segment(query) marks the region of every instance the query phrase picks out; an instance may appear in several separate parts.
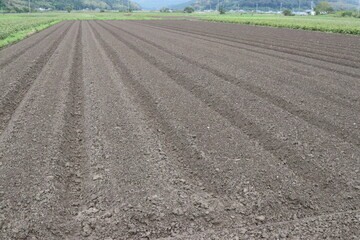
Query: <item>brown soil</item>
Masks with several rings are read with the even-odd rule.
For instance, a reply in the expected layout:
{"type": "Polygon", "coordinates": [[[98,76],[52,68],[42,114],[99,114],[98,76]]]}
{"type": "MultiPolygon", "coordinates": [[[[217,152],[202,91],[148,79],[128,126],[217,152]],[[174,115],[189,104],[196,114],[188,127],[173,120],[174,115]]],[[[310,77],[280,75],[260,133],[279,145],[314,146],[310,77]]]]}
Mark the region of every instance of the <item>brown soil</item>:
{"type": "Polygon", "coordinates": [[[357,239],[360,234],[360,38],[355,36],[217,23],[163,20],[159,21],[69,21],[58,24],[0,51],[0,239],[265,239],[357,239]]]}

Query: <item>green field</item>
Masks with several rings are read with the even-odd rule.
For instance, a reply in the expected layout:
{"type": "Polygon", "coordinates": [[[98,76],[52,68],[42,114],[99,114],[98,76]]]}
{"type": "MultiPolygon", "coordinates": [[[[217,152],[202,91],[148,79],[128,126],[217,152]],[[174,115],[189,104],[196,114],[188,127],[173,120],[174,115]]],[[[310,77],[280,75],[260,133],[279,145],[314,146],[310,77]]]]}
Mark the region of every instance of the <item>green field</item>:
{"type": "Polygon", "coordinates": [[[188,14],[180,13],[139,12],[128,13],[109,12],[80,12],[62,12],[34,13],[28,14],[24,13],[12,14],[0,14],[0,48],[23,39],[30,35],[59,22],[65,20],[138,20],[161,19],[160,16],[176,16],[185,18],[189,16],[198,17],[198,20],[211,21],[268,26],[309,30],[360,35],[360,18],[328,16],[296,16],[286,17],[279,14],[243,14],[229,13],[224,15],[220,15],[213,13],[209,14],[199,13],[188,14]]]}
{"type": "Polygon", "coordinates": [[[351,34],[360,35],[360,18],[348,17],[339,17],[330,15],[318,16],[285,16],[278,14],[259,14],[255,15],[247,14],[242,15],[236,14],[228,14],[224,15],[216,15],[202,19],[202,20],[211,21],[245,24],[267,26],[287,28],[308,30],[328,32],[336,33],[351,34]]]}

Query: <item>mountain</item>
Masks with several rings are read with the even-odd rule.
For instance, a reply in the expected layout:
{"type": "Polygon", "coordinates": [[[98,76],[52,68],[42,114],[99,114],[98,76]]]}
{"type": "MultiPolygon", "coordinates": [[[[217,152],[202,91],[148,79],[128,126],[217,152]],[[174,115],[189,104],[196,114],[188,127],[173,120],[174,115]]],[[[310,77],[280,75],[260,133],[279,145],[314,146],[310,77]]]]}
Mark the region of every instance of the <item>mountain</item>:
{"type": "MultiPolygon", "coordinates": [[[[31,0],[31,6],[33,9],[42,8],[49,8],[57,10],[64,10],[70,7],[77,10],[84,9],[107,9],[111,10],[124,9],[128,9],[128,1],[129,1],[130,7],[134,10],[140,10],[141,6],[137,3],[132,1],[127,0],[31,0]]],[[[28,11],[28,0],[0,0],[0,6],[3,10],[13,12],[24,12],[28,11]]]]}
{"type": "MultiPolygon", "coordinates": [[[[258,10],[280,10],[280,7],[290,9],[297,10],[299,6],[299,1],[301,9],[309,9],[311,6],[311,0],[138,0],[132,1],[128,0],[31,0],[31,4],[32,8],[49,8],[59,10],[65,10],[67,6],[71,6],[75,9],[115,9],[127,9],[128,1],[129,1],[132,9],[137,10],[158,10],[163,7],[169,7],[173,9],[183,9],[187,6],[192,6],[197,10],[214,10],[218,8],[218,2],[220,2],[220,6],[230,10],[242,9],[247,10],[254,10],[258,4],[258,10]]],[[[28,0],[0,0],[0,9],[16,12],[27,11],[28,7],[28,0]]],[[[349,9],[356,8],[359,0],[328,0],[336,10],[341,9],[349,9]]],[[[316,5],[319,0],[314,0],[314,5],[316,5]]]]}
{"type": "MultiPolygon", "coordinates": [[[[270,9],[275,10],[280,10],[280,6],[283,9],[287,8],[297,11],[299,7],[299,1],[300,3],[300,9],[311,9],[311,0],[192,0],[183,3],[171,6],[174,9],[182,9],[187,6],[191,6],[198,10],[214,10],[218,8],[220,2],[220,6],[228,10],[235,10],[239,9],[250,10],[256,9],[256,5],[259,10],[266,10],[266,11],[270,9]]],[[[347,9],[356,8],[358,0],[344,0],[340,1],[328,0],[336,9],[342,8],[347,9]]],[[[314,6],[319,2],[324,0],[313,0],[314,6]]]]}
{"type": "MultiPolygon", "coordinates": [[[[86,9],[84,8],[95,9],[97,8],[102,9],[118,9],[127,8],[128,1],[130,1],[132,9],[137,10],[141,9],[146,10],[158,10],[164,7],[168,7],[179,4],[190,0],[132,0],[30,0],[32,8],[49,8],[58,10],[62,10],[66,9],[66,6],[71,5],[75,9],[86,9]]],[[[28,7],[28,0],[0,0],[0,8],[4,9],[8,11],[27,11],[28,7]]]]}

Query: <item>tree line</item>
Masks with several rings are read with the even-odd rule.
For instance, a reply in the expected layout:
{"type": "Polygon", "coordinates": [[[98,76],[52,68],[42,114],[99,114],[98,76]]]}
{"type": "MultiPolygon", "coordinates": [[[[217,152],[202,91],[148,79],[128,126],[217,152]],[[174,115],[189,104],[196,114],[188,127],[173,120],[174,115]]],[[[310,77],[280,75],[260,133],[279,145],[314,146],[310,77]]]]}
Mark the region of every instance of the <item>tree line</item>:
{"type": "Polygon", "coordinates": [[[221,8],[228,10],[233,9],[231,10],[242,9],[247,10],[251,9],[266,10],[272,9],[271,10],[289,9],[298,10],[300,6],[300,10],[311,9],[311,2],[313,2],[313,6],[315,6],[322,0],[312,0],[314,1],[308,0],[194,0],[190,5],[197,10],[217,10],[221,8]]]}
{"type": "MultiPolygon", "coordinates": [[[[73,10],[89,9],[91,10],[100,9],[117,10],[126,9],[129,7],[133,10],[140,10],[141,6],[135,2],[127,0],[31,0],[31,9],[35,10],[39,8],[43,8],[55,10],[73,10]]],[[[3,11],[8,12],[28,12],[28,0],[0,0],[0,7],[3,11]]]]}

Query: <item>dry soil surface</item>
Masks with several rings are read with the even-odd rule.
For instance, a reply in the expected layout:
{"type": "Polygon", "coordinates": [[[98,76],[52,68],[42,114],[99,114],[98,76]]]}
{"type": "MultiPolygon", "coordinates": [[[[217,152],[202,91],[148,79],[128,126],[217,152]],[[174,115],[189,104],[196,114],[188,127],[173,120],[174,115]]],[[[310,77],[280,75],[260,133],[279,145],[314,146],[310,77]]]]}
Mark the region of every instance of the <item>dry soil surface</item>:
{"type": "Polygon", "coordinates": [[[0,239],[288,239],[360,239],[360,37],[313,32],[217,23],[165,20],[161,21],[65,21],[0,51],[0,239]]]}

